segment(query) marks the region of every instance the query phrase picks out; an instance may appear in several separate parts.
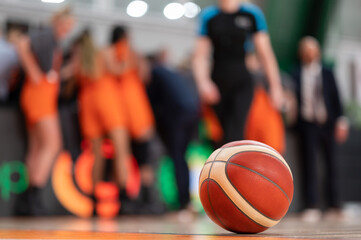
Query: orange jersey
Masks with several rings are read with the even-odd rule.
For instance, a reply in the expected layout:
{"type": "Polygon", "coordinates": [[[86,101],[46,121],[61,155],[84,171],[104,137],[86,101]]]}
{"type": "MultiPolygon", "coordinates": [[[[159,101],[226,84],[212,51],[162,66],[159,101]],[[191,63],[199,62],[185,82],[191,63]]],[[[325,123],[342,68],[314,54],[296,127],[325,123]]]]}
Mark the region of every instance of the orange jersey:
{"type": "MultiPolygon", "coordinates": [[[[58,107],[59,83],[58,73],[62,63],[62,52],[58,49],[53,49],[53,55],[51,69],[47,73],[43,75],[42,79],[36,83],[27,75],[21,94],[20,99],[20,103],[25,116],[26,121],[29,128],[46,118],[57,117],[58,107]]],[[[43,51],[47,51],[44,48],[43,51]]]]}
{"type": "Polygon", "coordinates": [[[126,76],[121,78],[118,82],[118,86],[119,98],[120,104],[122,104],[126,114],[127,122],[128,129],[132,137],[136,138],[140,138],[150,130],[154,127],[154,118],[150,103],[149,102],[146,91],[143,84],[139,78],[136,74],[127,74],[126,76]]]}
{"type": "Polygon", "coordinates": [[[274,108],[268,95],[266,91],[260,87],[256,87],[253,101],[251,106],[247,121],[245,133],[245,138],[250,140],[254,140],[262,142],[272,147],[282,154],[285,150],[285,131],[282,118],[279,112],[274,108]]]}
{"type": "Polygon", "coordinates": [[[20,103],[25,116],[26,121],[28,127],[32,127],[35,124],[46,118],[51,117],[56,117],[58,112],[57,108],[59,85],[59,81],[48,81],[48,77],[44,76],[39,83],[35,83],[29,79],[26,80],[23,87],[20,98],[20,103]]]}
{"type": "Polygon", "coordinates": [[[119,99],[116,80],[110,74],[104,74],[97,79],[91,79],[84,77],[79,77],[81,90],[78,97],[80,110],[80,122],[83,133],[86,138],[94,138],[99,137],[115,129],[126,127],[126,121],[124,111],[122,105],[119,104],[119,99]]]}
{"type": "MultiPolygon", "coordinates": [[[[118,82],[119,100],[124,109],[126,114],[128,130],[133,138],[140,138],[150,130],[154,127],[154,118],[152,110],[144,85],[141,80],[135,68],[130,68],[118,77],[118,82]]],[[[130,47],[128,41],[122,41],[116,44],[116,56],[119,61],[132,61],[132,55],[130,47]]]]}
{"type": "Polygon", "coordinates": [[[123,39],[125,40],[120,41],[115,44],[115,55],[118,61],[128,61],[131,59],[132,55],[131,48],[128,40],[127,39],[123,39]]]}

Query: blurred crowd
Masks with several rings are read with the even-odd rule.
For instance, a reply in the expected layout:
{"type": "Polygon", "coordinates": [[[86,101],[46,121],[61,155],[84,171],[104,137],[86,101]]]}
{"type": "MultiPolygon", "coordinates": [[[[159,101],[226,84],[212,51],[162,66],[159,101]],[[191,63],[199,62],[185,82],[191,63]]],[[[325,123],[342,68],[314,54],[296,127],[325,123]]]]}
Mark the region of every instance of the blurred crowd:
{"type": "Polygon", "coordinates": [[[79,122],[83,137],[91,146],[94,157],[94,164],[92,174],[93,193],[90,197],[96,202],[95,189],[98,183],[109,177],[103,175],[108,172],[112,181],[116,182],[120,190],[120,197],[122,204],[121,212],[162,213],[165,209],[155,188],[155,173],[150,146],[156,135],[162,139],[168,154],[174,162],[176,182],[179,193],[179,209],[187,209],[190,203],[189,182],[189,172],[185,157],[185,152],[190,141],[196,136],[200,114],[200,102],[191,76],[189,63],[178,69],[172,67],[168,64],[167,51],[162,49],[147,56],[141,56],[132,49],[127,28],[123,26],[114,26],[109,35],[109,46],[102,48],[96,46],[90,31],[85,29],[73,39],[67,50],[61,49],[60,42],[68,36],[76,22],[69,7],[55,13],[51,20],[51,24],[40,29],[28,29],[21,24],[8,23],[1,39],[1,75],[2,104],[19,104],[25,117],[28,139],[28,151],[25,161],[28,170],[29,188],[18,204],[22,208],[18,214],[42,215],[46,213],[39,193],[45,187],[54,161],[63,147],[61,131],[58,115],[58,100],[77,98],[79,122]],[[127,184],[129,164],[132,155],[137,160],[142,182],[138,200],[131,201],[125,189],[127,184]],[[114,148],[114,173],[107,171],[102,147],[104,138],[110,139],[114,148]]]}
{"type": "MultiPolygon", "coordinates": [[[[200,119],[205,122],[208,137],[214,149],[227,142],[244,139],[261,141],[273,147],[281,153],[285,153],[285,125],[294,126],[300,134],[303,164],[305,210],[302,217],[307,221],[317,221],[322,217],[315,183],[319,177],[315,166],[318,146],[324,151],[327,177],[326,192],[330,215],[340,217],[340,204],[337,200],[334,151],[336,142],[342,143],[347,139],[348,124],[343,112],[334,76],[331,71],[322,66],[320,48],[316,39],[309,37],[302,39],[299,46],[300,64],[291,75],[280,74],[270,43],[266,25],[259,10],[245,4],[240,11],[255,15],[258,22],[255,26],[247,26],[253,22],[242,16],[234,21],[238,27],[250,28],[247,33],[255,36],[243,50],[246,40],[243,34],[233,34],[233,28],[226,29],[233,38],[221,38],[219,31],[216,21],[218,14],[225,14],[239,8],[238,1],[219,1],[219,10],[208,8],[201,17],[201,25],[193,56],[177,68],[170,65],[167,50],[163,49],[145,56],[134,51],[126,26],[118,25],[111,29],[108,46],[100,48],[94,41],[90,29],[85,29],[72,39],[69,49],[62,49],[60,43],[71,32],[76,20],[73,16],[70,8],[64,8],[54,14],[49,25],[38,29],[33,29],[23,24],[7,23],[0,36],[0,104],[19,104],[26,121],[28,148],[25,161],[28,169],[29,188],[19,204],[26,207],[18,214],[42,215],[46,213],[39,195],[46,184],[54,161],[63,147],[62,137],[58,114],[59,89],[62,88],[62,99],[77,98],[79,121],[83,138],[90,144],[94,157],[92,176],[93,191],[106,176],[114,181],[120,190],[121,213],[133,212],[158,214],[166,211],[155,185],[156,172],[152,158],[152,143],[159,137],[174,164],[176,184],[178,191],[179,210],[191,212],[189,181],[190,176],[185,154],[188,144],[197,137],[200,119]],[[141,186],[139,195],[135,200],[129,197],[126,189],[129,165],[132,154],[140,168],[141,186]],[[112,173],[107,172],[101,144],[105,138],[110,140],[114,148],[114,157],[112,173]]],[[[96,205],[97,196],[93,193],[91,197],[96,205]]]]}

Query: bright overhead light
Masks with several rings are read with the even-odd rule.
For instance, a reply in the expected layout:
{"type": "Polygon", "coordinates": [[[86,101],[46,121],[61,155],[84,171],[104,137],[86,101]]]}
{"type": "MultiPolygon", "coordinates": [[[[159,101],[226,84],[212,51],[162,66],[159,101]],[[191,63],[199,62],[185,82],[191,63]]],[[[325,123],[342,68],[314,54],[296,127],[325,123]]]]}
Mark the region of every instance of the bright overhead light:
{"type": "Polygon", "coordinates": [[[184,14],[185,13],[185,9],[183,5],[179,3],[170,3],[165,7],[163,12],[166,18],[173,20],[181,18],[184,14]]]}
{"type": "Polygon", "coordinates": [[[135,0],[135,1],[130,2],[128,6],[127,5],[127,10],[126,10],[128,15],[132,17],[140,17],[144,15],[147,12],[148,8],[148,4],[144,1],[139,0],[135,0]]]}
{"type": "Polygon", "coordinates": [[[61,3],[65,1],[66,0],[41,0],[42,2],[47,3],[61,3]]]}
{"type": "Polygon", "coordinates": [[[200,13],[201,9],[198,5],[192,2],[187,2],[183,5],[185,10],[184,16],[188,18],[193,18],[195,17],[200,13]]]}

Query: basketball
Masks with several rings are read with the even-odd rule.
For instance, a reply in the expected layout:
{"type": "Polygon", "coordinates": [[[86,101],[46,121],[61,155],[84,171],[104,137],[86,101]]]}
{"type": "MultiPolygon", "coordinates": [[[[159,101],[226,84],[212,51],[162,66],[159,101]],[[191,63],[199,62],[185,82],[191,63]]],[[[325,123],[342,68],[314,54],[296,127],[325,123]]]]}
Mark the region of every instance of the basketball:
{"type": "Polygon", "coordinates": [[[256,233],[261,232],[277,224],[287,212],[293,197],[293,180],[292,173],[287,163],[284,159],[277,151],[265,144],[254,141],[238,141],[229,143],[214,151],[207,160],[201,172],[199,182],[199,193],[202,204],[207,215],[218,225],[227,230],[238,233],[256,233]]]}

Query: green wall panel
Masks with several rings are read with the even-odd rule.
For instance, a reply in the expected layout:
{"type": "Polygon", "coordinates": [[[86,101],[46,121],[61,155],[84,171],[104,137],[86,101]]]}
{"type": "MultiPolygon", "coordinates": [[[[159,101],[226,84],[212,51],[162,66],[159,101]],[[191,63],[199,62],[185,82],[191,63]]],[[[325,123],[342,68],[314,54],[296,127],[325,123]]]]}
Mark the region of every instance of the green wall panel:
{"type": "Polygon", "coordinates": [[[336,0],[269,0],[265,2],[265,12],[269,27],[269,31],[271,36],[271,40],[281,69],[288,71],[297,62],[298,46],[298,42],[304,35],[311,35],[316,37],[322,44],[326,34],[327,24],[333,10],[336,0]]]}

